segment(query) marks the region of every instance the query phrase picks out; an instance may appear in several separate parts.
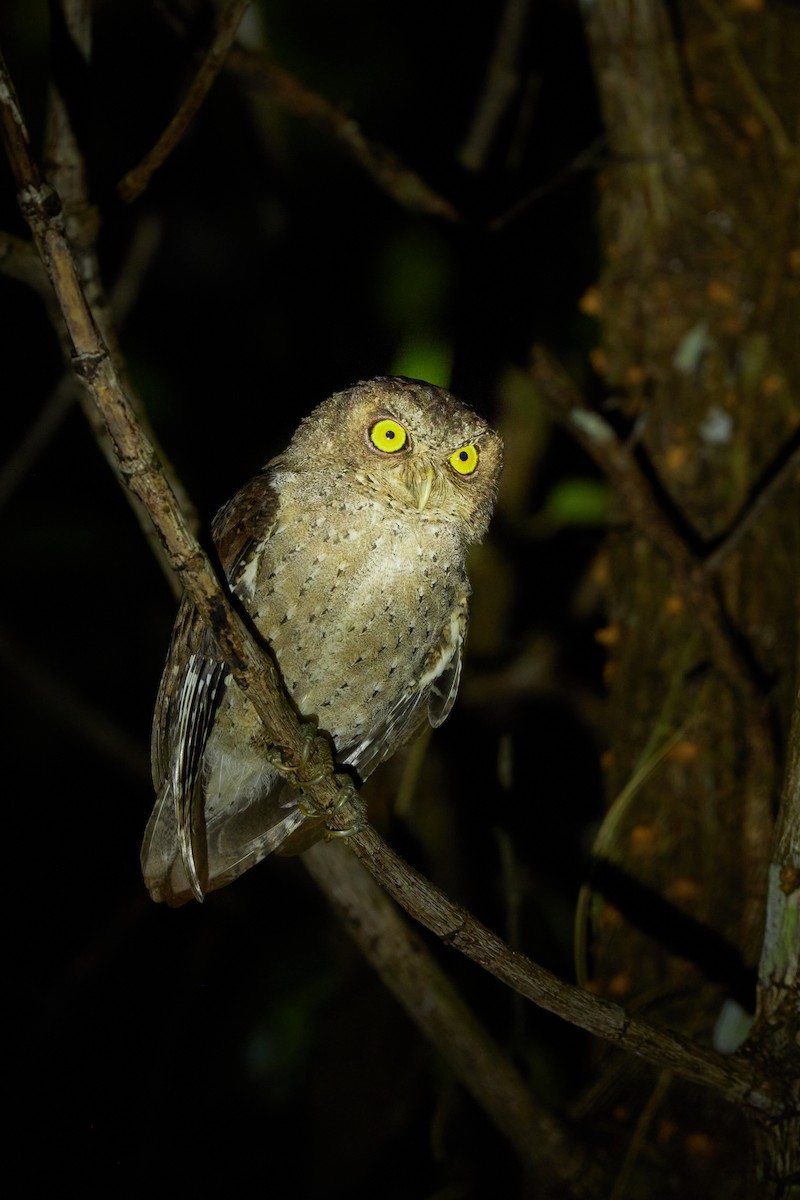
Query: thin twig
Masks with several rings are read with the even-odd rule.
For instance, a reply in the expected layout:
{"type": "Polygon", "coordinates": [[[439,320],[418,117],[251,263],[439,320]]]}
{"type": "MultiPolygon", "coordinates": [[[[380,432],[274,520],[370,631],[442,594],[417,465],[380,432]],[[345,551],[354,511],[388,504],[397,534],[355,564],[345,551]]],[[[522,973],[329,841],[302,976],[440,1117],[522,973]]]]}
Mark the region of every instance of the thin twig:
{"type": "MultiPolygon", "coordinates": [[[[148,509],[174,569],[179,573],[189,597],[211,630],[235,680],[270,732],[270,740],[282,751],[303,793],[325,814],[331,829],[351,828],[362,814],[358,804],[342,796],[342,785],[333,774],[330,749],[321,737],[307,755],[307,738],[282,689],[278,670],[232,605],[225,585],[217,578],[183,514],[126,397],[117,372],[87,304],[61,221],[58,197],[43,180],[31,154],[26,128],[4,63],[0,59],[0,128],[17,185],[19,200],[59,302],[74,350],[73,363],[106,423],[122,478],[148,509]]],[[[563,982],[509,947],[394,854],[368,825],[352,834],[348,844],[379,882],[410,913],[440,937],[530,1000],[576,1025],[681,1076],[717,1090],[733,1102],[750,1105],[762,1112],[782,1112],[786,1104],[772,1080],[762,1080],[758,1064],[708,1051],[671,1032],[650,1026],[614,1003],[563,982]]]]}
{"type": "Polygon", "coordinates": [[[457,223],[461,219],[454,206],[430,187],[423,179],[406,165],[392,152],[365,137],[357,122],[322,96],[308,88],[288,72],[270,62],[260,54],[237,45],[233,47],[227,61],[227,67],[265,89],[285,111],[307,120],[314,121],[330,133],[340,142],[380,188],[403,207],[457,223]]]}
{"type": "Polygon", "coordinates": [[[575,176],[598,166],[607,146],[606,133],[597,137],[562,167],[556,171],[541,184],[537,186],[488,223],[491,232],[498,232],[517,219],[536,203],[558,189],[575,176]]]}
{"type": "Polygon", "coordinates": [[[608,1200],[622,1200],[628,1193],[628,1186],[636,1160],[641,1150],[653,1121],[673,1081],[672,1073],[666,1070],[661,1072],[651,1093],[639,1115],[629,1144],[608,1200]]]}
{"type": "Polygon", "coordinates": [[[743,509],[721,541],[705,559],[705,570],[710,573],[716,572],[762,515],[764,510],[775,498],[785,485],[791,482],[800,483],[800,433],[795,433],[790,444],[782,448],[777,457],[766,470],[746,501],[743,509]]]}
{"type": "Polygon", "coordinates": [[[154,173],[160,168],[184,137],[224,64],[244,15],[253,0],[232,0],[220,16],[212,43],[207,52],[181,106],[155,144],[139,163],[124,176],[117,186],[118,193],[123,201],[130,203],[141,195],[148,185],[154,173]]]}
{"type": "Polygon", "coordinates": [[[497,128],[519,86],[519,61],[524,33],[530,7],[530,0],[506,0],[496,39],[489,62],[483,87],[467,136],[459,153],[459,160],[469,171],[481,171],[488,154],[497,128]]]}
{"type": "MultiPolygon", "coordinates": [[[[619,826],[640,789],[651,775],[658,769],[680,739],[684,737],[690,721],[686,721],[655,747],[648,746],[642,755],[634,771],[622,789],[609,805],[591,848],[591,856],[594,863],[609,856],[617,835],[619,826]]],[[[576,901],[574,918],[573,951],[576,978],[583,985],[587,980],[589,916],[591,903],[595,893],[591,876],[581,884],[576,901]]]]}
{"type": "MultiPolygon", "coordinates": [[[[96,237],[96,218],[89,204],[85,163],[72,123],[68,101],[75,98],[63,95],[55,80],[51,79],[48,90],[43,161],[47,177],[58,192],[64,209],[68,233],[80,257],[84,249],[91,251],[96,237]]],[[[54,54],[71,53],[88,65],[91,56],[92,34],[91,0],[55,0],[50,4],[52,49],[54,54]]],[[[86,276],[84,264],[84,288],[100,274],[86,276]]]]}

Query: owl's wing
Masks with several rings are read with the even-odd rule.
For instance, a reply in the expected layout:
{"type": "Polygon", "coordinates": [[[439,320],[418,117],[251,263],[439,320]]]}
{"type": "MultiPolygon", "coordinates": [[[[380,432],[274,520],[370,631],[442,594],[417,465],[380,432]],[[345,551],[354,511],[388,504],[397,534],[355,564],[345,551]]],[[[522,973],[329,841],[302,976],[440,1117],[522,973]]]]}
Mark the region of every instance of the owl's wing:
{"type": "Polygon", "coordinates": [[[212,537],[231,587],[246,603],[248,587],[253,583],[250,569],[255,565],[277,522],[279,507],[278,493],[271,481],[282,460],[275,458],[247,483],[217,513],[212,524],[212,537]]]}
{"type": "Polygon", "coordinates": [[[146,830],[142,851],[142,867],[148,887],[155,894],[159,877],[171,875],[171,863],[177,857],[184,866],[188,883],[195,895],[201,895],[207,874],[206,837],[202,769],[205,747],[223,691],[227,669],[207,628],[188,599],[184,598],[180,607],[156,704],[152,737],[152,772],[158,798],[146,830]]]}
{"type": "MultiPolygon", "coordinates": [[[[181,603],[156,704],[152,737],[152,772],[158,798],[145,833],[141,858],[145,881],[153,897],[176,905],[230,881],[292,834],[305,819],[290,798],[296,793],[265,767],[262,796],[245,810],[235,793],[223,813],[206,814],[203,771],[204,753],[226,685],[227,667],[211,634],[187,598],[181,603]]],[[[269,481],[274,462],[254,478],[216,515],[212,531],[219,556],[233,590],[247,606],[259,558],[277,520],[278,498],[269,481]]]]}
{"type": "Polygon", "coordinates": [[[413,689],[404,695],[382,722],[357,743],[340,751],[340,760],[354,767],[362,779],[366,779],[380,763],[390,756],[417,733],[427,719],[434,728],[439,726],[450,713],[456,697],[461,675],[463,651],[468,615],[468,602],[466,590],[456,601],[448,622],[443,628],[439,639],[426,656],[421,674],[413,689]]]}
{"type": "MultiPolygon", "coordinates": [[[[153,778],[157,791],[179,758],[180,768],[176,781],[183,790],[196,777],[221,694],[224,663],[213,639],[188,598],[184,597],[180,606],[156,703],[151,742],[151,761],[153,778]],[[189,717],[194,716],[197,720],[190,724],[189,717]]],[[[256,562],[277,521],[278,497],[270,482],[270,471],[278,460],[274,460],[217,513],[212,526],[212,536],[230,585],[246,605],[248,587],[241,581],[256,562]]]]}
{"type": "Polygon", "coordinates": [[[449,624],[444,630],[437,654],[430,656],[432,660],[423,676],[423,683],[428,685],[428,715],[431,726],[435,728],[442,724],[451,711],[457,695],[462,670],[463,648],[467,628],[468,612],[467,594],[463,592],[452,612],[449,624]]]}

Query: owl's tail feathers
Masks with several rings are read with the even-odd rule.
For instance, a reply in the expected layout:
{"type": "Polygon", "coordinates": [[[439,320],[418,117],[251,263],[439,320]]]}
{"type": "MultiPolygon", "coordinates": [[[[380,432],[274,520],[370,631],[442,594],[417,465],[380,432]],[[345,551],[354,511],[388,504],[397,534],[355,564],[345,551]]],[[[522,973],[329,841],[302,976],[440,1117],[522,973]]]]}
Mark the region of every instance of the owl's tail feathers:
{"type": "MultiPolygon", "coordinates": [[[[238,803],[216,814],[208,821],[205,870],[202,891],[206,893],[225,886],[273,852],[297,853],[322,837],[324,826],[320,818],[309,815],[300,808],[300,794],[287,783],[244,804],[238,803]]],[[[192,879],[191,863],[188,870],[181,849],[175,805],[171,786],[167,783],[162,788],[146,829],[141,854],[141,865],[145,883],[153,900],[176,908],[197,897],[197,878],[192,879]]]]}
{"type": "Polygon", "coordinates": [[[192,898],[193,892],[183,867],[178,849],[177,823],[172,788],[167,783],[161,789],[146,828],[140,856],[140,860],[145,883],[153,900],[177,906],[192,898]]]}

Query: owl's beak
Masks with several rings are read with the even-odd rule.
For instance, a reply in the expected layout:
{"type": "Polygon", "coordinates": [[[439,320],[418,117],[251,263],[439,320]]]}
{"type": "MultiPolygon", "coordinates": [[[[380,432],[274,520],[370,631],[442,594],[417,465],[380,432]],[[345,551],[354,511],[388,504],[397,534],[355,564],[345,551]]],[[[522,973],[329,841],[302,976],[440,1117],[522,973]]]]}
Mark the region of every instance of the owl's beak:
{"type": "Polygon", "coordinates": [[[417,463],[404,472],[404,482],[413,499],[418,511],[422,512],[428,503],[436,476],[434,468],[430,464],[422,465],[417,463]]]}

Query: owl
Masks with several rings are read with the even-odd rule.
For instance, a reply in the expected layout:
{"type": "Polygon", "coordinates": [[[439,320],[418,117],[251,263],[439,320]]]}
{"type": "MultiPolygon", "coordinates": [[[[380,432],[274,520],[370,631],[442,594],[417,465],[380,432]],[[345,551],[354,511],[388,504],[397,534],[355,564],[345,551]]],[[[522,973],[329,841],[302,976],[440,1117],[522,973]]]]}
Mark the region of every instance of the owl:
{"type": "MultiPolygon", "coordinates": [[[[482,539],[491,516],[502,463],[502,440],[481,418],[445,390],[407,378],[378,377],[331,396],[302,421],[285,452],[276,457],[220,510],[211,528],[214,543],[231,588],[274,657],[297,715],[329,739],[336,762],[362,781],[427,723],[436,728],[450,713],[459,683],[468,612],[467,546],[482,539]]],[[[232,679],[211,635],[187,598],[179,610],[157,701],[152,734],[152,767],[157,800],[144,837],[141,868],[152,898],[175,906],[225,885],[272,852],[297,852],[324,834],[324,825],[278,766],[264,725],[232,679]]]]}

